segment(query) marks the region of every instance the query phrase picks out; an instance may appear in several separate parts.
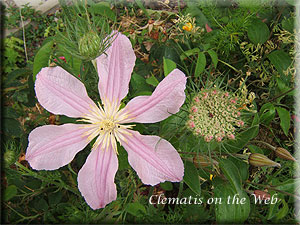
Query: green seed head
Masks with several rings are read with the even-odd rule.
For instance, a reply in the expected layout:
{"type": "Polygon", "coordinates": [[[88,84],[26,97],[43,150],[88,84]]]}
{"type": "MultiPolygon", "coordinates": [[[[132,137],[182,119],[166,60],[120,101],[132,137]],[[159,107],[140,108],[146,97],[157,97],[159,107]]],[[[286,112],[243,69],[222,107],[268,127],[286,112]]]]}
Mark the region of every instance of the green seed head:
{"type": "Polygon", "coordinates": [[[5,165],[7,167],[14,163],[15,163],[16,159],[15,152],[12,150],[7,150],[4,154],[3,156],[5,165]]]}
{"type": "Polygon", "coordinates": [[[97,33],[93,31],[89,31],[88,33],[84,34],[84,35],[79,41],[79,51],[82,57],[89,59],[95,59],[101,52],[101,40],[97,33]]]}

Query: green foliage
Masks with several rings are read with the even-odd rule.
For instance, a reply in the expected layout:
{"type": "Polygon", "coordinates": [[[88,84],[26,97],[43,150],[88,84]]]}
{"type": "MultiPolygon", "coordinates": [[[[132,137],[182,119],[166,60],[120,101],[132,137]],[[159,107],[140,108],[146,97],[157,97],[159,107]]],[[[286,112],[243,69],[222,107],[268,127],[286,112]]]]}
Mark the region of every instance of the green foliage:
{"type": "Polygon", "coordinates": [[[254,20],[251,25],[251,26],[248,27],[248,37],[251,42],[255,44],[259,44],[258,43],[262,44],[266,42],[268,40],[270,32],[268,27],[266,24],[259,20],[254,20]]]}
{"type": "Polygon", "coordinates": [[[276,109],[280,118],[280,125],[283,130],[285,135],[288,136],[288,132],[290,128],[290,120],[291,120],[289,111],[281,107],[276,107],[276,109]]]}
{"type": "Polygon", "coordinates": [[[289,83],[291,76],[290,74],[286,74],[286,71],[290,65],[291,65],[292,61],[289,55],[285,52],[281,50],[276,50],[274,51],[268,55],[268,57],[271,62],[275,67],[276,69],[280,74],[281,79],[287,84],[288,83],[289,83]]]}
{"type": "Polygon", "coordinates": [[[20,39],[15,37],[11,37],[9,38],[5,38],[4,41],[4,59],[3,64],[4,72],[7,73],[11,72],[19,67],[24,62],[25,58],[23,46],[23,40],[20,39]]]}
{"type": "Polygon", "coordinates": [[[163,56],[164,71],[164,76],[166,76],[176,68],[176,63],[171,60],[172,59],[168,59],[164,57],[163,56]]]}
{"type": "Polygon", "coordinates": [[[54,42],[53,41],[49,41],[44,45],[42,46],[36,54],[34,61],[33,68],[33,72],[34,80],[35,82],[36,76],[40,71],[42,68],[50,66],[49,65],[50,55],[52,54],[53,50],[53,46],[54,42]]]}
{"type": "Polygon", "coordinates": [[[197,170],[194,165],[193,163],[186,161],[184,165],[185,169],[184,179],[183,177],[183,179],[186,184],[190,187],[192,191],[198,195],[202,194],[201,193],[200,181],[198,175],[197,170]]]}
{"type": "Polygon", "coordinates": [[[248,195],[244,192],[239,193],[241,194],[237,194],[235,190],[230,185],[226,184],[219,184],[214,191],[214,195],[216,199],[218,198],[222,200],[222,204],[216,204],[215,212],[216,214],[216,221],[223,224],[226,223],[242,223],[248,218],[250,211],[250,201],[248,195]],[[236,197],[235,199],[233,198],[236,197]]]}
{"type": "Polygon", "coordinates": [[[21,18],[20,13],[25,21],[32,18],[35,12],[35,11],[30,5],[29,7],[29,3],[27,3],[20,9],[16,7],[10,6],[5,9],[6,12],[5,17],[6,25],[8,29],[17,28],[15,27],[20,27],[21,22],[21,18]]]}

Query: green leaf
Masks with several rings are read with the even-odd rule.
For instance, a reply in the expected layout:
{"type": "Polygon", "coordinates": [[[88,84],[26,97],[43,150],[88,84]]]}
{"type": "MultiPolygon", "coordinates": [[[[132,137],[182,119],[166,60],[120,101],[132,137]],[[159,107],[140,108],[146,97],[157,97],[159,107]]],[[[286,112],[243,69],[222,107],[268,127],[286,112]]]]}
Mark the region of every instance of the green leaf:
{"type": "Polygon", "coordinates": [[[125,152],[125,149],[121,146],[119,146],[118,151],[119,155],[118,153],[118,161],[119,167],[118,167],[120,171],[126,169],[128,169],[130,167],[128,161],[128,155],[126,150],[125,152]]]}
{"type": "Polygon", "coordinates": [[[215,208],[216,220],[218,224],[231,223],[242,223],[248,218],[250,211],[250,201],[248,196],[243,190],[238,196],[237,194],[233,187],[228,184],[219,185],[215,186],[214,193],[214,199],[217,199],[215,198],[221,199],[221,203],[223,204],[215,204],[215,208]],[[235,195],[236,200],[232,203],[234,197],[235,195]],[[238,198],[238,201],[236,201],[237,198],[238,198]]]}
{"type": "Polygon", "coordinates": [[[184,164],[184,177],[183,179],[185,183],[189,186],[191,190],[195,192],[195,193],[199,195],[201,194],[201,190],[200,181],[199,179],[197,170],[193,163],[186,161],[184,164]]]}
{"type": "Polygon", "coordinates": [[[184,52],[180,55],[180,60],[182,61],[188,57],[189,57],[196,54],[200,52],[199,48],[193,48],[195,49],[191,49],[184,52]]]}
{"type": "Polygon", "coordinates": [[[265,124],[268,125],[269,125],[272,120],[273,120],[275,116],[275,111],[276,113],[274,105],[271,103],[267,103],[265,104],[261,107],[261,108],[259,112],[260,118],[260,122],[265,124]]]}
{"type": "Polygon", "coordinates": [[[170,59],[163,57],[164,71],[164,75],[165,77],[171,72],[175,69],[176,69],[176,63],[170,59]]]}
{"type": "Polygon", "coordinates": [[[135,216],[139,216],[141,215],[140,212],[144,213],[145,214],[146,214],[146,210],[144,206],[141,204],[137,202],[133,203],[129,203],[126,208],[126,211],[132,215],[135,216]]]}
{"type": "Polygon", "coordinates": [[[33,66],[33,80],[35,81],[37,73],[40,72],[41,69],[45,67],[48,67],[48,64],[51,53],[52,53],[54,41],[52,41],[54,40],[50,41],[45,44],[40,48],[35,56],[33,66]]]}
{"type": "Polygon", "coordinates": [[[2,117],[5,118],[12,118],[16,119],[21,116],[20,115],[15,109],[14,109],[10,107],[3,107],[2,112],[2,117]]]}
{"type": "Polygon", "coordinates": [[[234,157],[229,157],[228,160],[230,160],[238,169],[240,176],[242,180],[242,181],[246,181],[248,179],[249,175],[249,165],[242,160],[234,157]]]}
{"type": "Polygon", "coordinates": [[[159,82],[155,76],[153,74],[152,76],[146,79],[146,83],[151,85],[155,87],[159,84],[159,82]]]}
{"type": "Polygon", "coordinates": [[[39,198],[41,199],[36,198],[34,201],[34,208],[39,211],[41,210],[46,211],[47,211],[48,207],[49,208],[48,204],[44,198],[39,198]]]}
{"type": "MultiPolygon", "coordinates": [[[[282,93],[286,92],[290,90],[290,86],[289,88],[281,79],[277,77],[276,80],[277,85],[278,89],[279,92],[282,93]]],[[[291,92],[286,95],[293,95],[293,93],[291,92]]]]}
{"type": "Polygon", "coordinates": [[[290,32],[291,33],[293,33],[293,31],[295,27],[295,18],[293,17],[289,17],[291,18],[285,19],[282,21],[282,25],[283,29],[284,29],[290,32]]]}
{"type": "Polygon", "coordinates": [[[276,220],[280,220],[284,218],[287,214],[289,210],[289,209],[288,205],[284,199],[281,199],[282,205],[283,205],[280,209],[276,214],[276,220]]]}
{"type": "Polygon", "coordinates": [[[108,18],[113,21],[117,20],[116,19],[116,16],[114,12],[111,10],[110,5],[108,2],[100,2],[96,4],[95,4],[91,7],[88,8],[88,11],[92,13],[107,17],[108,18]]]}
{"type": "Polygon", "coordinates": [[[174,190],[173,189],[173,184],[171,182],[167,181],[163,183],[160,183],[160,187],[165,190],[168,191],[174,190]]]}
{"type": "Polygon", "coordinates": [[[4,88],[9,87],[11,87],[11,82],[14,86],[13,82],[18,78],[21,77],[27,78],[32,71],[30,69],[26,68],[21,68],[23,69],[18,69],[14,70],[8,74],[6,79],[4,80],[3,85],[4,88]]]}
{"type": "Polygon", "coordinates": [[[49,205],[53,205],[52,206],[59,204],[57,203],[60,203],[61,200],[63,196],[63,195],[62,191],[57,191],[59,192],[51,193],[48,195],[48,199],[49,205]]]}
{"type": "Polygon", "coordinates": [[[259,121],[260,122],[258,114],[255,114],[253,120],[251,124],[251,128],[252,127],[256,125],[259,125],[259,121]]]}
{"type": "Polygon", "coordinates": [[[219,165],[226,178],[227,178],[235,189],[236,194],[237,193],[240,193],[242,189],[242,181],[241,176],[239,170],[233,162],[227,159],[222,159],[219,161],[219,165]]]}
{"type": "Polygon", "coordinates": [[[287,3],[293,6],[297,6],[297,2],[299,1],[296,0],[285,0],[287,3]]]}
{"type": "Polygon", "coordinates": [[[147,17],[149,20],[150,18],[150,17],[148,13],[141,0],[135,0],[135,2],[138,6],[144,13],[147,17]]]}
{"type": "Polygon", "coordinates": [[[291,76],[287,77],[284,73],[292,63],[292,59],[290,58],[289,54],[281,50],[277,50],[273,51],[267,56],[268,58],[275,67],[278,72],[280,73],[281,77],[282,80],[287,84],[289,83],[290,77],[291,76]]]}
{"type": "Polygon", "coordinates": [[[194,17],[196,18],[196,22],[199,27],[204,26],[207,22],[208,24],[208,19],[206,17],[195,3],[198,1],[187,1],[187,5],[188,5],[187,9],[185,13],[190,15],[192,19],[194,17]]]}
{"type": "Polygon", "coordinates": [[[289,179],[285,181],[280,183],[278,180],[274,180],[276,181],[271,184],[274,186],[276,186],[276,189],[291,193],[296,193],[298,196],[300,193],[300,179],[298,178],[296,179],[289,179]],[[276,182],[277,181],[279,182],[276,182]]]}
{"type": "Polygon", "coordinates": [[[207,51],[211,58],[215,68],[217,67],[218,61],[218,57],[217,53],[213,50],[209,50],[207,51]]]}
{"type": "Polygon", "coordinates": [[[144,92],[148,92],[152,93],[152,88],[147,84],[146,79],[142,76],[134,72],[132,75],[130,84],[132,93],[134,96],[138,94],[139,93],[144,92]]]}
{"type": "Polygon", "coordinates": [[[280,107],[276,107],[276,109],[280,118],[280,125],[283,130],[285,135],[288,136],[288,132],[290,128],[290,121],[291,119],[289,111],[285,109],[280,107]]]}
{"type": "Polygon", "coordinates": [[[235,140],[228,140],[224,142],[221,146],[223,151],[228,152],[235,153],[242,149],[252,138],[256,137],[258,133],[259,127],[258,125],[251,127],[237,135],[235,140]]]}
{"type": "Polygon", "coordinates": [[[22,132],[19,121],[15,119],[9,118],[4,118],[3,121],[3,132],[7,134],[7,135],[11,135],[12,136],[17,137],[21,136],[22,132]]]}
{"type": "Polygon", "coordinates": [[[265,43],[268,39],[270,32],[268,26],[260,20],[257,19],[256,21],[255,19],[249,27],[248,30],[248,37],[251,42],[255,44],[261,43],[259,44],[261,44],[265,43]]]}
{"type": "MultiPolygon", "coordinates": [[[[276,204],[270,204],[270,205],[267,216],[267,220],[269,220],[273,218],[277,212],[278,211],[278,207],[280,203],[280,201],[277,201],[276,204]]],[[[272,190],[269,190],[269,193],[272,197],[276,192],[272,190]]]]}
{"type": "Polygon", "coordinates": [[[252,145],[247,145],[247,146],[249,149],[251,153],[257,153],[264,154],[264,151],[260,148],[258,146],[252,145]]]}
{"type": "Polygon", "coordinates": [[[4,201],[8,201],[13,198],[13,197],[17,195],[17,187],[14,185],[10,185],[4,190],[4,194],[3,199],[4,201]]]}
{"type": "Polygon", "coordinates": [[[204,53],[203,52],[199,52],[198,55],[198,57],[195,70],[195,77],[199,77],[202,72],[204,71],[206,64],[206,58],[204,53]]]}

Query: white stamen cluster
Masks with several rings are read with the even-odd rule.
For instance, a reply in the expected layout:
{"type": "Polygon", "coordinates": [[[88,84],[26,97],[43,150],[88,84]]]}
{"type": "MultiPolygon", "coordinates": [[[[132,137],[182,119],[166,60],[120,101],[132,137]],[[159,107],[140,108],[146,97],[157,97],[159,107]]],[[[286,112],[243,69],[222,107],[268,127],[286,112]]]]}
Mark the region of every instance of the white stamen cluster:
{"type": "Polygon", "coordinates": [[[127,129],[131,129],[134,125],[123,125],[121,124],[130,122],[128,113],[124,112],[124,108],[119,111],[119,104],[117,104],[117,101],[113,101],[113,105],[109,101],[105,101],[103,108],[98,102],[98,107],[94,106],[91,106],[90,112],[86,115],[82,117],[84,118],[78,121],[88,122],[82,126],[85,128],[91,128],[83,135],[88,136],[89,142],[97,136],[98,136],[92,148],[95,149],[101,144],[101,149],[107,149],[111,145],[115,152],[117,153],[117,146],[116,139],[120,144],[122,140],[126,142],[124,134],[131,135],[127,129]]]}
{"type": "Polygon", "coordinates": [[[212,89],[208,89],[202,90],[199,94],[195,96],[192,103],[190,107],[190,112],[189,119],[186,124],[188,128],[192,131],[194,135],[199,136],[203,136],[205,141],[210,142],[213,138],[218,142],[220,142],[226,137],[230,139],[235,139],[235,131],[237,127],[241,127],[245,124],[240,118],[239,120],[240,115],[239,108],[239,98],[232,96],[227,92],[214,88],[212,89]]]}

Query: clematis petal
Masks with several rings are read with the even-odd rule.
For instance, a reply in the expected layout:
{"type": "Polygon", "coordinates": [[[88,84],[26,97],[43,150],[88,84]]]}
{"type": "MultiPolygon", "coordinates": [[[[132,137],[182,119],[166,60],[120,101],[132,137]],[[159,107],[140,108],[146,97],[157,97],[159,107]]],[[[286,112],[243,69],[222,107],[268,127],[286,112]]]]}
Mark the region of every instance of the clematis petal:
{"type": "Polygon", "coordinates": [[[178,153],[174,147],[167,141],[157,136],[148,136],[142,135],[135,131],[130,131],[130,135],[124,134],[126,141],[122,141],[122,145],[128,153],[128,160],[133,169],[135,170],[142,181],[145,184],[155,185],[161,182],[167,181],[178,182],[183,179],[184,172],[184,168],[183,163],[178,153]]]}
{"type": "Polygon", "coordinates": [[[119,104],[122,99],[127,95],[128,91],[130,78],[135,64],[136,57],[132,48],[130,40],[124,35],[120,33],[116,33],[112,38],[114,39],[111,45],[107,50],[105,54],[103,54],[96,59],[98,71],[99,78],[99,82],[98,86],[101,99],[104,102],[108,100],[111,103],[115,101],[119,104]]]}
{"type": "Polygon", "coordinates": [[[78,187],[85,200],[93,210],[94,209],[104,208],[107,204],[116,199],[117,195],[116,186],[114,182],[114,178],[118,168],[118,160],[116,155],[111,146],[104,150],[100,149],[101,145],[92,150],[85,163],[81,169],[78,174],[78,187]]]}
{"type": "Polygon", "coordinates": [[[165,119],[171,115],[177,113],[185,100],[185,95],[184,91],[186,86],[186,77],[182,71],[175,69],[166,77],[160,82],[151,96],[139,96],[132,99],[125,107],[124,111],[129,113],[130,115],[128,119],[130,122],[147,123],[153,123],[158,122],[165,119]]]}
{"type": "Polygon", "coordinates": [[[76,78],[60,67],[48,67],[42,69],[38,74],[36,79],[35,86],[36,95],[40,104],[47,110],[55,114],[61,114],[65,115],[69,117],[81,117],[87,113],[90,109],[91,105],[96,107],[95,103],[88,97],[87,92],[83,83],[76,78]]]}
{"type": "Polygon", "coordinates": [[[42,169],[51,170],[57,169],[71,162],[75,156],[80,150],[84,149],[89,142],[86,138],[84,133],[89,130],[86,128],[82,128],[82,124],[65,124],[63,125],[47,125],[35,128],[29,135],[29,144],[26,153],[25,158],[33,169],[42,170],[42,169]]]}

